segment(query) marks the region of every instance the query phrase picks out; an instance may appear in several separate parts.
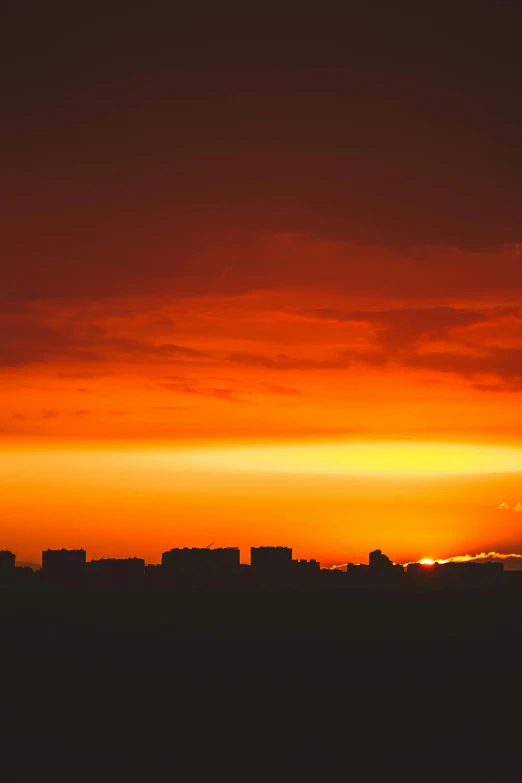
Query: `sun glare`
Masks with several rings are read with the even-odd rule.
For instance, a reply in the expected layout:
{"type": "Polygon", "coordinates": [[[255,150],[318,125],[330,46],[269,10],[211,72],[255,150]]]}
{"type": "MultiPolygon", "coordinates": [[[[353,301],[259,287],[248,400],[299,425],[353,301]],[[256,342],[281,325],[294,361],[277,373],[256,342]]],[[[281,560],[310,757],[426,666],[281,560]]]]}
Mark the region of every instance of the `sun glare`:
{"type": "Polygon", "coordinates": [[[419,564],[423,565],[430,566],[435,564],[435,561],[429,558],[424,558],[419,561],[419,564]]]}

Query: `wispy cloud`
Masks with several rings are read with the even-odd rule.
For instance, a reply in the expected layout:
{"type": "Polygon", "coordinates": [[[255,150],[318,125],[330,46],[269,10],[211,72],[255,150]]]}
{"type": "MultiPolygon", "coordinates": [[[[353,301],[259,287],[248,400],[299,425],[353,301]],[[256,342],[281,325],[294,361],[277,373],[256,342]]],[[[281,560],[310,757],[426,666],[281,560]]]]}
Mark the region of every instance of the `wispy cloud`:
{"type": "Polygon", "coordinates": [[[515,503],[517,504],[512,505],[508,503],[502,502],[497,507],[498,510],[504,510],[518,512],[522,512],[522,503],[520,502],[515,503]]]}
{"type": "Polygon", "coordinates": [[[441,306],[424,308],[396,308],[372,311],[349,311],[325,308],[316,308],[299,313],[306,318],[325,321],[335,324],[364,324],[372,329],[375,346],[368,351],[360,351],[350,357],[354,360],[375,365],[393,361],[408,367],[458,375],[471,379],[484,375],[494,376],[500,383],[486,383],[479,379],[472,385],[479,391],[492,392],[517,391],[522,385],[521,361],[522,349],[517,345],[486,344],[482,339],[473,338],[470,327],[503,327],[509,331],[510,338],[522,338],[522,309],[517,306],[501,306],[478,309],[441,306]],[[438,342],[440,346],[426,350],[427,346],[433,345],[433,341],[438,342]],[[446,344],[442,349],[440,343],[446,344]]]}
{"type": "Polygon", "coordinates": [[[276,370],[324,370],[348,367],[352,362],[352,357],[346,352],[339,353],[333,357],[324,359],[311,358],[300,358],[294,357],[284,354],[268,355],[257,353],[233,352],[227,356],[229,362],[241,365],[257,367],[276,370]]]}
{"type": "MultiPolygon", "coordinates": [[[[522,554],[518,553],[500,553],[492,551],[487,553],[483,552],[472,555],[468,554],[452,556],[448,558],[434,560],[435,564],[459,563],[474,562],[503,562],[507,566],[512,565],[512,570],[517,570],[522,569],[522,554]]],[[[423,558],[420,560],[402,564],[405,566],[415,563],[424,563],[427,561],[423,558]]]]}
{"type": "Polygon", "coordinates": [[[282,385],[265,384],[263,387],[264,390],[271,394],[277,395],[292,396],[296,396],[302,394],[298,388],[284,386],[282,385]]]}
{"type": "Polygon", "coordinates": [[[167,391],[185,395],[194,395],[226,400],[234,402],[245,402],[244,398],[238,396],[235,389],[230,388],[210,387],[202,386],[198,381],[192,380],[185,380],[182,379],[162,384],[167,391]]]}
{"type": "MultiPolygon", "coordinates": [[[[64,324],[65,319],[48,322],[42,317],[2,317],[0,321],[0,368],[20,367],[39,362],[49,362],[58,358],[73,360],[80,362],[109,362],[117,359],[138,360],[150,363],[179,364],[190,364],[208,360],[207,354],[189,346],[170,342],[161,342],[110,332],[105,328],[97,324],[71,320],[64,324]]],[[[99,377],[100,373],[82,372],[65,373],[59,372],[58,377],[75,379],[99,377]]]]}

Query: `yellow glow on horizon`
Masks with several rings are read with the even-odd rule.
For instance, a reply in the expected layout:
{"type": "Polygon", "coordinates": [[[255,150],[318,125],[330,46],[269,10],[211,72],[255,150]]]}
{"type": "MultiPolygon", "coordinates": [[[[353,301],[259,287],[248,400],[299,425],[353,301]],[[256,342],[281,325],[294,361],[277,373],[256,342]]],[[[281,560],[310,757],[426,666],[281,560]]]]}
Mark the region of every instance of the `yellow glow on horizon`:
{"type": "Polygon", "coordinates": [[[429,558],[424,558],[420,560],[419,559],[419,564],[424,565],[430,566],[435,564],[435,561],[429,558]]]}
{"type": "Polygon", "coordinates": [[[247,474],[310,476],[398,478],[423,478],[447,476],[468,476],[522,473],[522,447],[432,442],[392,441],[337,442],[312,442],[298,443],[203,445],[177,443],[152,446],[140,444],[115,444],[92,448],[58,448],[20,449],[0,451],[0,472],[17,484],[20,475],[31,473],[45,483],[51,481],[68,481],[73,477],[104,483],[133,481],[142,484],[176,478],[182,481],[190,475],[247,474]]]}
{"type": "MultiPolygon", "coordinates": [[[[368,552],[379,546],[397,563],[452,559],[455,552],[521,552],[519,503],[522,466],[522,448],[463,445],[406,441],[331,442],[230,443],[92,443],[89,448],[59,444],[36,444],[0,449],[0,486],[3,546],[16,552],[19,559],[38,563],[42,548],[85,547],[92,557],[143,556],[150,562],[157,562],[161,552],[174,546],[207,546],[210,540],[224,546],[240,546],[245,559],[250,546],[277,544],[293,546],[298,557],[315,558],[327,565],[366,561],[368,552]],[[510,510],[498,510],[501,499],[510,510]]],[[[458,555],[459,563],[480,556],[458,555]]]]}
{"type": "Polygon", "coordinates": [[[261,445],[191,448],[178,453],[175,461],[188,467],[225,472],[254,472],[307,474],[403,476],[465,475],[522,472],[522,448],[513,447],[422,442],[397,442],[374,442],[261,445]]]}

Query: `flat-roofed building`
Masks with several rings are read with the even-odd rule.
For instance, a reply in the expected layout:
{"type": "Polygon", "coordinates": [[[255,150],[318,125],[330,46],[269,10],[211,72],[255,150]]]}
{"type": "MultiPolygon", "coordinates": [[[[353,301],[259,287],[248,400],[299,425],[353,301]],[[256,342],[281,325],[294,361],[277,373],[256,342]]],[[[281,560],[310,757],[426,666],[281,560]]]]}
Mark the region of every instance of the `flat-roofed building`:
{"type": "Polygon", "coordinates": [[[90,561],[87,565],[87,571],[89,579],[89,584],[94,587],[128,588],[142,586],[145,578],[145,560],[136,558],[104,558],[90,561]]]}
{"type": "Polygon", "coordinates": [[[65,586],[78,587],[82,585],[86,570],[86,553],[84,549],[76,550],[59,549],[61,550],[46,550],[42,552],[42,576],[44,580],[65,586]]]}
{"type": "Polygon", "coordinates": [[[169,584],[206,585],[210,586],[228,583],[232,580],[239,578],[240,568],[240,550],[236,547],[228,547],[224,548],[175,548],[162,554],[162,569],[164,580],[169,584]]]}

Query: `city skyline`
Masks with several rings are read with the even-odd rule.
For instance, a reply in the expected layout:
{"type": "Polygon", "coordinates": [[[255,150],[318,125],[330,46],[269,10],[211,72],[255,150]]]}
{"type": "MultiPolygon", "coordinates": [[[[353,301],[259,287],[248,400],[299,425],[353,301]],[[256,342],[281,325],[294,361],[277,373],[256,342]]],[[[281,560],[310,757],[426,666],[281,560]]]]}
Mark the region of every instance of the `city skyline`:
{"type": "Polygon", "coordinates": [[[43,551],[41,568],[35,569],[26,564],[16,567],[16,555],[8,550],[0,550],[0,588],[29,590],[129,590],[205,591],[226,590],[238,591],[304,589],[308,590],[345,589],[363,593],[368,590],[393,591],[407,589],[413,593],[424,588],[463,589],[480,589],[519,588],[522,584],[522,569],[508,570],[504,564],[511,562],[491,553],[480,558],[458,558],[439,562],[427,559],[414,563],[396,564],[380,549],[370,551],[367,564],[348,562],[344,568],[322,568],[317,560],[295,558],[291,546],[270,546],[250,547],[250,564],[241,563],[239,547],[213,548],[212,544],[203,548],[192,547],[174,548],[162,553],[160,564],[146,564],[144,559],[136,557],[88,559],[85,549],[48,549],[43,551]]]}
{"type": "MultiPolygon", "coordinates": [[[[242,550],[236,546],[221,547],[213,542],[206,547],[195,547],[191,546],[175,547],[161,554],[159,558],[150,562],[136,555],[123,557],[115,556],[87,558],[87,552],[84,548],[70,549],[66,547],[50,548],[42,550],[42,556],[46,552],[83,552],[85,556],[85,562],[122,562],[134,560],[138,560],[145,565],[157,565],[162,563],[162,557],[170,552],[219,552],[231,551],[238,552],[238,562],[242,565],[251,565],[251,553],[253,549],[286,549],[293,554],[293,547],[269,544],[265,544],[249,548],[249,557],[245,557],[241,554],[242,550]]],[[[425,557],[418,560],[401,563],[389,562],[406,568],[412,565],[419,565],[428,566],[465,563],[502,563],[506,570],[522,570],[522,554],[514,553],[502,553],[490,551],[473,554],[454,555],[447,558],[436,559],[425,557]]],[[[42,558],[37,562],[30,562],[20,559],[17,554],[8,549],[1,549],[0,556],[11,556],[17,567],[30,568],[38,571],[42,566],[42,558]]],[[[365,565],[352,560],[344,563],[324,564],[314,558],[307,559],[297,557],[298,562],[315,562],[325,570],[346,570],[349,565],[365,565]]]]}

